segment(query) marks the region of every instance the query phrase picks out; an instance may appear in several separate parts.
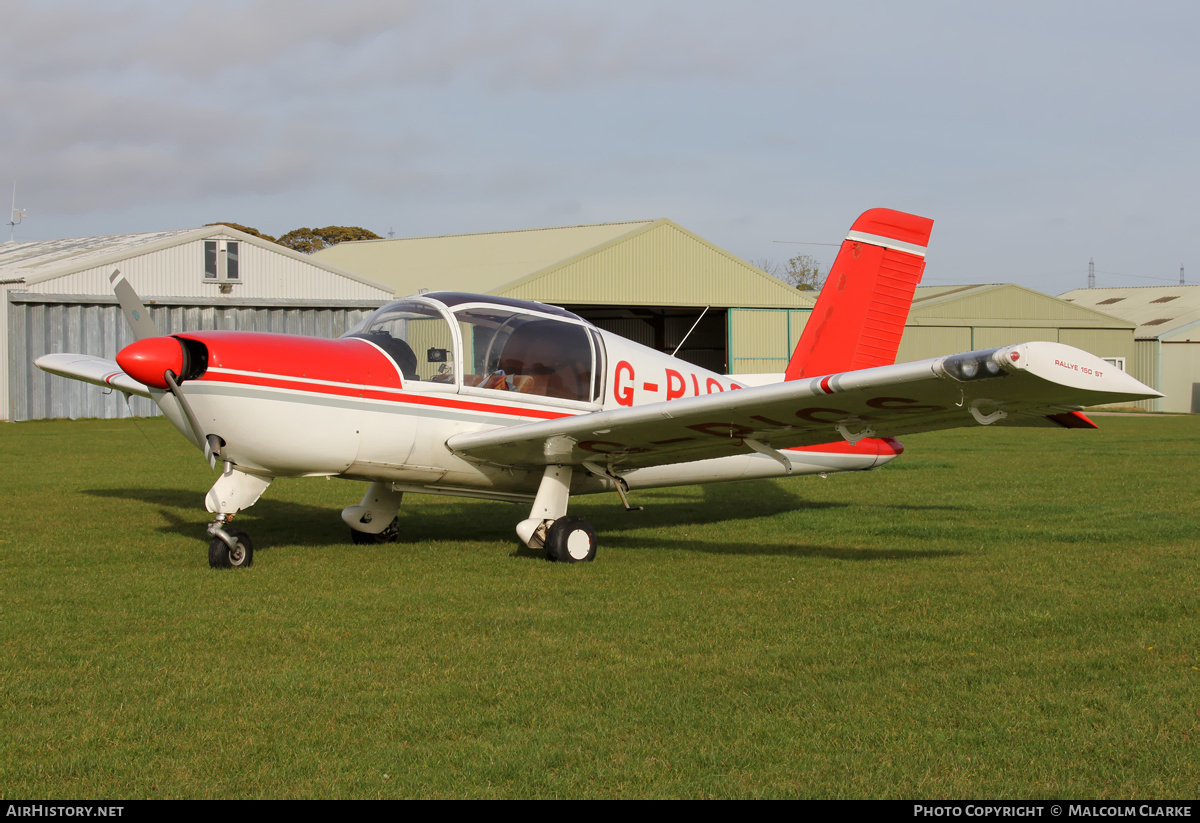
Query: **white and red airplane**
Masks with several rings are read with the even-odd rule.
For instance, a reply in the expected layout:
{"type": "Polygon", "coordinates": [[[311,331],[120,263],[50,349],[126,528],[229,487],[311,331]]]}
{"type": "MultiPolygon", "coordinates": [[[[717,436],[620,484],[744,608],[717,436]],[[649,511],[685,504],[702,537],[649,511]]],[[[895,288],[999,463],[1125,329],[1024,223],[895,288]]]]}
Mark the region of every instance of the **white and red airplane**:
{"type": "Polygon", "coordinates": [[[112,361],[85,355],[49,354],[35,361],[44,371],[151,398],[180,432],[224,468],[205,500],[211,514],[209,560],[213,567],[250,566],[254,554],[249,536],[231,525],[235,515],[255,503],[275,477],[334,476],[370,482],[361,502],[342,511],[355,542],[386,542],[398,536],[397,511],[405,491],[531,503],[530,515],[515,527],[522,542],[561,562],[591,561],[597,540],[587,520],[566,514],[571,495],[616,491],[627,508],[630,489],[877,468],[901,455],[900,434],[975,425],[1095,427],[1078,409],[1085,405],[1145,399],[1161,395],[1089,353],[1058,343],[1033,342],[894,365],[934,221],[902,212],[873,208],[853,223],[782,379],[766,385],[706,370],[602,330],[560,308],[534,302],[451,292],[423,294],[388,303],[338,339],[227,331],[200,331],[161,336],[130,284],[114,271],[114,289],[137,339],[112,361]]]}

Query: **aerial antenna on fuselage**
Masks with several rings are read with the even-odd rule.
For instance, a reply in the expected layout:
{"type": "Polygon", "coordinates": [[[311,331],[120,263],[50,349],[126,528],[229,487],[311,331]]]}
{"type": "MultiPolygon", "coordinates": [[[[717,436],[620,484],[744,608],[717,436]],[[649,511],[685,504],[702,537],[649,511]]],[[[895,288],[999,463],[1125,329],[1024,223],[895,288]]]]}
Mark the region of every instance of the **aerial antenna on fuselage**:
{"type": "Polygon", "coordinates": [[[16,181],[14,180],[13,190],[12,207],[10,221],[10,242],[14,242],[14,238],[15,226],[20,224],[26,215],[25,210],[18,210],[15,205],[16,185],[16,181]]]}
{"type": "Polygon", "coordinates": [[[675,348],[671,355],[673,357],[677,354],[693,331],[703,318],[711,306],[709,305],[704,309],[680,342],[675,348]]]}

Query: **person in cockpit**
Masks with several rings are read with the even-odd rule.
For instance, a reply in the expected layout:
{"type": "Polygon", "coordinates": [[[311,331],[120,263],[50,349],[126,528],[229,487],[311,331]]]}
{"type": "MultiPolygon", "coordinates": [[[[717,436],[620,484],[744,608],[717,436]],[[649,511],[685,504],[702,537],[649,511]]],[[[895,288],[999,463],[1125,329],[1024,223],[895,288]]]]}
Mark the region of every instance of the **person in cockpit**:
{"type": "Polygon", "coordinates": [[[514,388],[520,392],[586,402],[589,398],[591,352],[584,330],[576,325],[550,320],[537,320],[521,326],[507,340],[497,367],[508,375],[518,376],[513,381],[514,388]]]}

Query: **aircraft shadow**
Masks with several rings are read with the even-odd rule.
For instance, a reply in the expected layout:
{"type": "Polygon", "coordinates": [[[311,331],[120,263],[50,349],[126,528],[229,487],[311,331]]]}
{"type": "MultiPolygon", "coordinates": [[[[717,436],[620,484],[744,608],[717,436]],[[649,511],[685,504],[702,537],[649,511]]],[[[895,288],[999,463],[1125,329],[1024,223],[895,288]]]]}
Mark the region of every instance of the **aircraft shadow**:
{"type": "MultiPolygon", "coordinates": [[[[601,536],[603,548],[659,548],[733,554],[811,556],[850,560],[911,559],[952,555],[956,552],[874,550],[791,544],[735,543],[622,534],[639,529],[676,528],[754,520],[791,512],[813,511],[879,505],[806,500],[770,481],[749,481],[733,485],[727,484],[636,492],[632,503],[646,506],[643,511],[625,512],[615,494],[580,497],[572,500],[571,513],[586,517],[601,536]]],[[[516,543],[513,528],[526,514],[525,504],[469,501],[443,497],[435,504],[400,508],[400,545],[443,540],[516,543]]],[[[349,544],[348,530],[335,509],[269,498],[269,494],[239,516],[237,522],[251,534],[257,552],[276,545],[329,546],[349,544]]],[[[203,507],[203,494],[191,489],[129,488],[84,490],[90,496],[139,501],[157,509],[162,521],[157,527],[160,533],[203,539],[208,516],[203,507]]],[[[951,506],[886,506],[892,509],[955,509],[951,506]]],[[[542,553],[519,547],[515,555],[542,558],[542,553]]],[[[346,505],[357,501],[357,492],[346,494],[346,505]]]]}
{"type": "Polygon", "coordinates": [[[602,546],[605,550],[615,548],[679,550],[729,555],[781,555],[797,557],[821,557],[838,560],[857,561],[910,560],[958,556],[965,552],[949,550],[929,550],[865,549],[793,544],[763,544],[741,545],[684,539],[669,539],[620,535],[613,536],[605,535],[602,546]]]}

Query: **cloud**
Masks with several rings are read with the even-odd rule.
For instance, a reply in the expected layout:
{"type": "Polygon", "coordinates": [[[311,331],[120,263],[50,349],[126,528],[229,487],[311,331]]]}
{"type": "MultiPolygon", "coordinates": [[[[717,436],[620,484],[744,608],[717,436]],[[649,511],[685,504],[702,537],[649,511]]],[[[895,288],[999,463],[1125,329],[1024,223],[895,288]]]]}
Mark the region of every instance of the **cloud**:
{"type": "Polygon", "coordinates": [[[280,2],[6,3],[0,45],[7,66],[0,80],[0,124],[6,148],[0,179],[18,177],[31,209],[26,228],[63,235],[100,214],[113,231],[140,230],[147,214],[177,227],[222,218],[285,229],[289,220],[344,222],[333,209],[393,222],[400,235],[542,224],[550,213],[588,221],[667,215],[745,257],[780,256],[773,239],[836,239],[853,216],[872,204],[924,210],[940,218],[932,257],[1003,279],[1024,260],[1070,256],[1088,245],[1128,243],[1119,253],[1182,256],[1178,246],[1189,242],[1198,171],[1191,147],[1200,70],[1189,39],[1200,13],[1188,5],[1087,2],[972,4],[918,0],[910,3],[612,2],[602,5],[526,0],[507,2],[280,2]],[[1145,233],[1154,225],[1171,228],[1171,248],[1145,233]]]}

